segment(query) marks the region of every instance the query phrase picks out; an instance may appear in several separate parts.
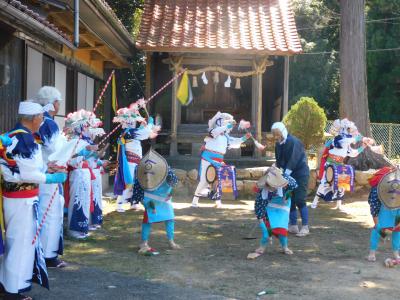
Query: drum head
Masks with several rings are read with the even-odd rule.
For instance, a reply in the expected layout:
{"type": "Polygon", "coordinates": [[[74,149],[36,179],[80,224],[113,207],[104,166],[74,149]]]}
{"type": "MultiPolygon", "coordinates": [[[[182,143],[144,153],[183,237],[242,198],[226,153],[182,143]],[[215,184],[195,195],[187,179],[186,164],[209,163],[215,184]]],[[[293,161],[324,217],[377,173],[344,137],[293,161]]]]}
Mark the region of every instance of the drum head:
{"type": "Polygon", "coordinates": [[[380,181],[378,185],[378,195],[380,200],[384,203],[387,208],[392,209],[396,209],[400,208],[400,170],[397,169],[385,175],[380,181]]]}
{"type": "Polygon", "coordinates": [[[329,166],[326,168],[325,175],[327,183],[331,184],[334,180],[334,168],[333,166],[329,166]]]}
{"type": "Polygon", "coordinates": [[[206,181],[210,184],[214,183],[217,177],[216,170],[214,166],[210,165],[207,167],[206,174],[206,181]]]}

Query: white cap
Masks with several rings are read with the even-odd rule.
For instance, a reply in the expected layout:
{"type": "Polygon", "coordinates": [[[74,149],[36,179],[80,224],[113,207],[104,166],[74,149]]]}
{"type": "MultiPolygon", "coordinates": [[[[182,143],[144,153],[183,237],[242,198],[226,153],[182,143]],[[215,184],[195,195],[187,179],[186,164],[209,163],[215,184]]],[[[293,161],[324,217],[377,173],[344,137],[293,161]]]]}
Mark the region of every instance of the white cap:
{"type": "Polygon", "coordinates": [[[23,115],[35,115],[43,113],[43,108],[40,104],[32,102],[30,100],[26,101],[21,101],[19,105],[18,114],[23,115]]]}

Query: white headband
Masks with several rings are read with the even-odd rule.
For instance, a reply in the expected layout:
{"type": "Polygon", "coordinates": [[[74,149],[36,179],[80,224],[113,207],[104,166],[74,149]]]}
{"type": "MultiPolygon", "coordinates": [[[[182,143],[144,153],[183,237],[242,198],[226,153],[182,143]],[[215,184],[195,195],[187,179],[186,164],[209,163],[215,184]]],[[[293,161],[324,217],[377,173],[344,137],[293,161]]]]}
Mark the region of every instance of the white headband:
{"type": "Polygon", "coordinates": [[[46,104],[48,105],[43,106],[43,110],[47,112],[51,111],[55,111],[55,108],[53,104],[51,103],[46,104]]]}
{"type": "Polygon", "coordinates": [[[40,104],[28,101],[21,101],[19,105],[18,114],[23,115],[35,115],[43,113],[43,108],[40,104]]]}

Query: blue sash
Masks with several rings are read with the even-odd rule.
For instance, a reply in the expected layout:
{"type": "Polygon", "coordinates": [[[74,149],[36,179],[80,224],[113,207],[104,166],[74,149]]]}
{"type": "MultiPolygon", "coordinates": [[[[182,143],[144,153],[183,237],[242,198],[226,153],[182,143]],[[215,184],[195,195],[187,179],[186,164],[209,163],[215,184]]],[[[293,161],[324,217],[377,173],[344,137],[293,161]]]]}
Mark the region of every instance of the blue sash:
{"type": "Polygon", "coordinates": [[[378,224],[379,228],[392,228],[396,226],[396,219],[399,220],[400,218],[400,209],[397,209],[391,210],[385,207],[385,205],[382,205],[378,216],[378,224]]]}
{"type": "Polygon", "coordinates": [[[144,197],[143,204],[145,207],[148,217],[148,222],[153,223],[165,221],[174,219],[174,212],[172,202],[171,200],[167,202],[164,200],[167,200],[173,188],[165,181],[159,188],[154,191],[144,191],[144,197]]]}
{"type": "Polygon", "coordinates": [[[282,197],[280,197],[274,196],[268,204],[266,209],[271,228],[272,229],[277,228],[281,228],[288,229],[289,217],[290,208],[291,204],[291,199],[287,197],[286,202],[285,202],[282,197]]]}

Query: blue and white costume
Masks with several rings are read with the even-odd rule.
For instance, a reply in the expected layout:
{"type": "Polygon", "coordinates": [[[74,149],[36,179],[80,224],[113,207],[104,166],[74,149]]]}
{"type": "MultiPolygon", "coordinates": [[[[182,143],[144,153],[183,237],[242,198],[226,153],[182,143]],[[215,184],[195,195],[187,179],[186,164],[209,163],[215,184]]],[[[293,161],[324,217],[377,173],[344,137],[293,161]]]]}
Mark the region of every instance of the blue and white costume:
{"type": "Polygon", "coordinates": [[[262,188],[257,194],[255,202],[255,213],[258,220],[260,220],[259,226],[260,226],[262,233],[262,237],[260,243],[261,247],[266,247],[268,239],[271,235],[275,235],[279,240],[283,249],[287,248],[288,244],[287,233],[288,231],[289,215],[291,204],[291,194],[293,190],[297,188],[297,184],[294,178],[285,174],[283,176],[288,182],[287,186],[283,188],[279,188],[271,192],[267,187],[262,188]]]}
{"type": "Polygon", "coordinates": [[[336,120],[330,130],[331,134],[335,135],[334,139],[326,143],[324,152],[325,152],[321,160],[321,168],[325,170],[329,167],[333,167],[335,171],[339,168],[347,171],[348,175],[346,174],[341,175],[342,177],[347,175],[346,179],[349,183],[336,184],[327,182],[325,172],[322,172],[321,181],[318,187],[316,195],[311,206],[312,208],[316,208],[320,198],[328,202],[331,201],[337,201],[337,208],[340,208],[345,194],[346,186],[351,184],[351,177],[354,182],[354,168],[351,166],[344,163],[346,157],[356,157],[362,152],[364,148],[353,149],[351,145],[363,140],[363,137],[358,132],[357,128],[354,123],[346,119],[342,120],[336,120]]]}
{"type": "Polygon", "coordinates": [[[91,120],[96,116],[92,113],[81,109],[80,111],[69,114],[66,121],[66,127],[71,130],[72,137],[68,144],[75,146],[74,157],[68,161],[69,173],[69,188],[68,211],[68,231],[69,235],[75,238],[86,238],[88,235],[91,202],[93,198],[92,187],[92,180],[95,178],[88,160],[96,154],[88,149],[94,144],[88,136],[88,130],[91,120]]]}
{"type": "MultiPolygon", "coordinates": [[[[145,119],[140,116],[137,104],[133,104],[128,108],[122,108],[117,111],[117,115],[113,121],[121,124],[124,130],[118,141],[118,170],[115,177],[114,194],[118,195],[117,200],[118,207],[116,211],[124,212],[122,205],[132,198],[132,189],[136,179],[136,169],[142,157],[142,148],[141,141],[156,137],[159,127],[154,125],[152,118],[149,118],[148,124],[146,124],[145,119]],[[139,121],[141,125],[137,126],[139,121]]],[[[135,200],[131,203],[135,207],[135,200]]]]}
{"type": "Polygon", "coordinates": [[[171,196],[173,188],[177,183],[178,179],[174,172],[169,167],[168,174],[164,182],[154,191],[143,190],[138,181],[134,186],[133,193],[134,198],[142,203],[145,209],[143,217],[141,239],[142,237],[142,244],[140,253],[153,252],[154,249],[150,248],[148,245],[152,224],[155,223],[164,222],[167,238],[171,245],[176,245],[174,242],[174,224],[175,226],[174,217],[174,210],[172,202],[172,196],[171,196]]]}
{"type": "MultiPolygon", "coordinates": [[[[192,202],[192,207],[197,207],[200,197],[208,196],[210,186],[206,179],[206,173],[208,166],[213,165],[217,170],[223,163],[223,159],[227,149],[239,149],[242,143],[244,143],[247,139],[246,137],[238,138],[234,138],[229,135],[235,123],[235,121],[230,114],[218,112],[213,118],[209,120],[209,135],[204,140],[204,144],[202,148],[200,165],[199,170],[199,183],[194,194],[192,202]]],[[[221,207],[221,194],[215,198],[217,207],[221,207]]]]}
{"type": "MultiPolygon", "coordinates": [[[[103,161],[97,155],[93,155],[93,156],[89,158],[89,165],[95,178],[91,180],[92,201],[90,208],[90,230],[100,228],[103,222],[102,186],[102,176],[104,171],[103,166],[103,161]]],[[[89,135],[94,144],[95,138],[101,136],[105,134],[104,129],[100,127],[102,123],[99,119],[95,119],[92,123],[89,129],[89,135]]]]}
{"type": "MultiPolygon", "coordinates": [[[[5,255],[1,258],[0,275],[0,281],[8,293],[18,294],[30,289],[32,280],[48,288],[47,272],[40,240],[36,234],[41,219],[38,218],[39,184],[50,183],[60,183],[66,180],[66,175],[61,173],[45,174],[41,146],[35,142],[34,134],[19,122],[10,134],[11,138],[7,146],[6,155],[2,157],[0,166],[3,179],[2,187],[4,216],[6,233],[5,247],[5,255]]],[[[19,114],[36,116],[42,114],[43,110],[41,105],[31,102],[21,102],[19,108],[19,114]]]]}
{"type": "MultiPolygon", "coordinates": [[[[41,241],[46,260],[52,259],[56,259],[58,255],[63,255],[63,215],[64,201],[62,185],[56,184],[40,184],[39,189],[39,217],[41,220],[46,212],[45,221],[41,230],[41,241]],[[49,201],[52,201],[51,206],[49,201]]],[[[65,145],[66,139],[61,133],[57,124],[48,111],[55,111],[54,104],[55,101],[61,101],[61,95],[59,91],[53,87],[45,86],[38,91],[34,101],[44,106],[44,119],[38,133],[42,142],[42,154],[45,167],[49,162],[49,156],[65,145]]]]}

